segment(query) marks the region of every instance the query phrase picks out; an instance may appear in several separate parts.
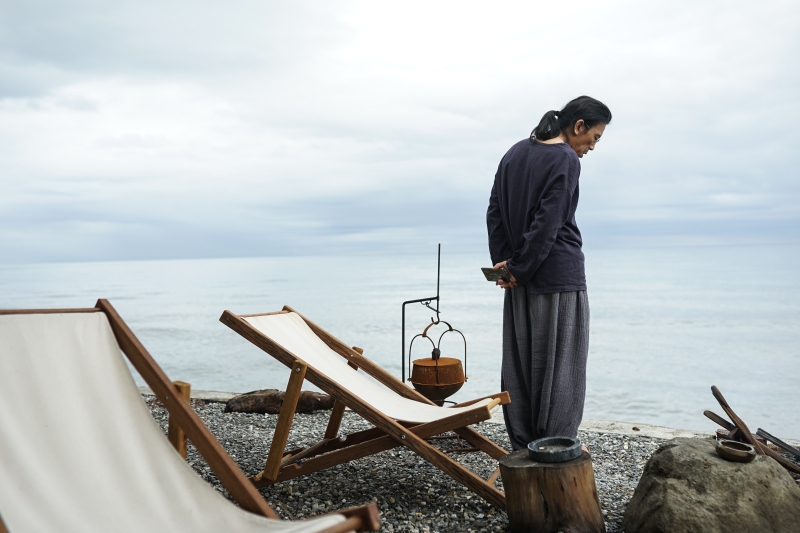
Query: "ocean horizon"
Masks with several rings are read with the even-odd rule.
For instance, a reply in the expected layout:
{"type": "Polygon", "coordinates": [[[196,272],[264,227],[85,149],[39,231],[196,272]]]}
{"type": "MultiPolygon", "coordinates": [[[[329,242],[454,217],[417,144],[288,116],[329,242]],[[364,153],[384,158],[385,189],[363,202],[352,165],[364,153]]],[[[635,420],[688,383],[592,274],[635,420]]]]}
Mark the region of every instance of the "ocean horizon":
{"type": "MultiPolygon", "coordinates": [[[[800,386],[800,281],[796,276],[800,244],[785,244],[585,249],[591,325],[585,418],[625,421],[709,431],[717,427],[701,414],[706,409],[724,414],[709,390],[717,384],[735,411],[754,429],[760,427],[782,438],[800,439],[800,386]]],[[[276,311],[288,304],[348,344],[364,348],[364,354],[399,378],[401,373],[401,302],[436,295],[436,247],[427,254],[406,254],[165,260],[0,265],[0,308],[57,308],[93,306],[97,298],[108,298],[171,378],[190,382],[194,389],[240,392],[268,388],[285,389],[288,370],[217,321],[225,308],[240,314],[276,311]]],[[[467,343],[467,383],[452,399],[461,401],[499,391],[500,374],[503,291],[484,280],[479,267],[490,266],[487,251],[450,252],[445,242],[442,249],[440,317],[464,333],[467,343]]],[[[409,341],[429,323],[433,312],[417,303],[406,307],[406,359],[409,341]]],[[[463,357],[461,338],[446,335],[441,347],[443,356],[463,357]]],[[[427,357],[431,349],[415,343],[412,358],[427,357]]]]}

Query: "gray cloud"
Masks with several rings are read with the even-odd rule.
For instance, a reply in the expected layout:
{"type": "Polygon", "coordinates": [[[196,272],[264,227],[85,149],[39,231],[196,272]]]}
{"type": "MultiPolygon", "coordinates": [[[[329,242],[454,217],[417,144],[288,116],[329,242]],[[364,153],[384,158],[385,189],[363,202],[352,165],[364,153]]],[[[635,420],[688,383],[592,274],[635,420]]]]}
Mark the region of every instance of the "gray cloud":
{"type": "Polygon", "coordinates": [[[605,100],[616,117],[595,152],[584,158],[579,219],[588,243],[708,242],[800,238],[798,155],[792,133],[800,119],[798,74],[792,55],[799,45],[795,25],[800,8],[791,2],[744,3],[620,2],[559,6],[507,3],[490,10],[479,4],[385,6],[366,2],[308,3],[143,3],[137,2],[3,3],[0,30],[0,262],[266,255],[330,250],[377,251],[449,240],[465,247],[482,247],[484,209],[498,160],[511,144],[526,136],[542,113],[584,92],[605,100]]]}

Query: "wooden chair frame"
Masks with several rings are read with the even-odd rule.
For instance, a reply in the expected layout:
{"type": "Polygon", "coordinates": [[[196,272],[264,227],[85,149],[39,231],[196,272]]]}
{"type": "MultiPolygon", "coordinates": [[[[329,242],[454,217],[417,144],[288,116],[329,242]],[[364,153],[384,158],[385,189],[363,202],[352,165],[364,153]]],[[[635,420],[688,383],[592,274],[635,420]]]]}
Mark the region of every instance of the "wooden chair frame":
{"type": "MultiPolygon", "coordinates": [[[[171,425],[177,426],[194,445],[224,487],[241,508],[258,515],[275,519],[279,518],[275,512],[229,455],[192,408],[188,400],[171,381],[112,306],[106,299],[98,299],[95,308],[27,310],[0,310],[0,314],[28,314],[83,313],[104,312],[107,317],[120,348],[168,411],[171,425]]],[[[335,512],[344,516],[346,520],[327,529],[323,533],[341,533],[349,531],[376,531],[381,527],[377,507],[372,503],[364,506],[335,512]]],[[[0,533],[4,527],[0,525],[0,533]]]]}
{"type": "Polygon", "coordinates": [[[431,405],[435,404],[362,355],[363,351],[358,348],[351,348],[287,305],[279,312],[240,316],[225,310],[219,320],[291,369],[291,374],[264,470],[250,478],[255,486],[262,487],[400,446],[406,446],[463,485],[500,509],[506,508],[505,494],[494,486],[500,467],[487,480],[483,479],[425,440],[451,430],[479,450],[498,460],[510,453],[468,426],[491,418],[491,410],[494,406],[510,403],[509,394],[503,392],[456,405],[462,408],[488,398],[494,400],[489,404],[430,423],[414,424],[396,421],[376,409],[303,361],[301,357],[287,350],[249,324],[244,318],[293,312],[297,313],[326,345],[346,360],[353,368],[362,370],[400,396],[431,405]],[[333,397],[335,402],[323,440],[307,448],[285,450],[302,384],[305,379],[333,397]],[[376,427],[344,436],[338,437],[341,420],[346,406],[376,427]]]}

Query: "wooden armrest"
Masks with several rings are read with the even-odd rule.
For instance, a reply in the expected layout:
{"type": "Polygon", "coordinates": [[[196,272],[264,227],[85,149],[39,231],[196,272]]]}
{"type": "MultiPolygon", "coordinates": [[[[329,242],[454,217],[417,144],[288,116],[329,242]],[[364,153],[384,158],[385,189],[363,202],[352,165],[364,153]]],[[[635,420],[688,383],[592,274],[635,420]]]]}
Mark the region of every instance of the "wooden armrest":
{"type": "MultiPolygon", "coordinates": [[[[451,406],[451,408],[456,407],[467,407],[483,400],[490,398],[497,399],[500,405],[505,405],[511,403],[510,397],[507,391],[502,392],[493,394],[481,397],[465,402],[451,406]]],[[[492,407],[497,404],[496,402],[492,407]]]]}
{"type": "Polygon", "coordinates": [[[358,507],[338,511],[332,514],[340,514],[346,517],[347,520],[323,531],[322,533],[342,533],[349,532],[354,530],[359,532],[370,531],[378,531],[381,526],[380,516],[377,507],[374,503],[358,507]]]}

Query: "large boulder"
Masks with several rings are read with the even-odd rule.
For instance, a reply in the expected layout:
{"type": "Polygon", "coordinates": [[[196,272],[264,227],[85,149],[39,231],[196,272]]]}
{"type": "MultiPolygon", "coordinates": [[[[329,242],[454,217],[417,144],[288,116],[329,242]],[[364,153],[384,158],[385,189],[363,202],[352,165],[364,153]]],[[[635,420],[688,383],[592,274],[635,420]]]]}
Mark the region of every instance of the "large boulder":
{"type": "MultiPolygon", "coordinates": [[[[245,393],[231,398],[226,404],[224,412],[235,412],[269,414],[279,414],[284,400],[285,392],[274,389],[267,389],[245,393]]],[[[308,413],[318,410],[327,410],[333,407],[334,401],[332,397],[326,394],[307,391],[301,391],[295,413],[308,413]]]]}
{"type": "Polygon", "coordinates": [[[765,456],[758,456],[750,463],[727,462],[716,454],[714,441],[707,439],[676,438],[662,445],[649,460],[624,516],[624,531],[630,533],[800,533],[800,490],[790,475],[774,460],[765,456]]]}

